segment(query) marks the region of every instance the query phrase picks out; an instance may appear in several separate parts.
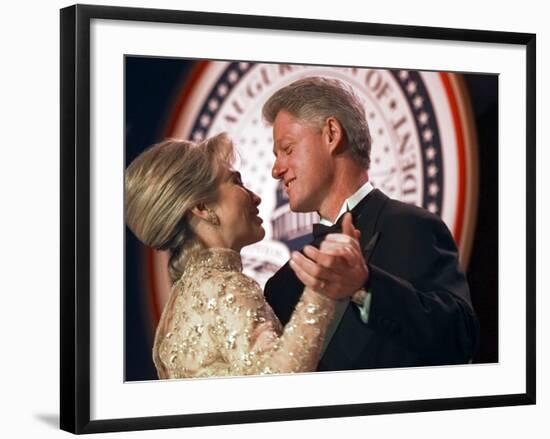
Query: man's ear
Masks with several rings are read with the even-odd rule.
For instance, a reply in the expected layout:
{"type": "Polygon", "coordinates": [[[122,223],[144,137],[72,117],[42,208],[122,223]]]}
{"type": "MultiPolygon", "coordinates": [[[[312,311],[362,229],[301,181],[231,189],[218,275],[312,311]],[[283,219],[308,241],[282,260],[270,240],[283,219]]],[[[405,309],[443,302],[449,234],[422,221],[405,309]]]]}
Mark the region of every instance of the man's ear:
{"type": "Polygon", "coordinates": [[[328,148],[331,153],[337,153],[341,152],[343,144],[344,137],[344,133],[343,128],[339,120],[335,116],[331,116],[327,118],[323,127],[323,138],[328,148]]]}

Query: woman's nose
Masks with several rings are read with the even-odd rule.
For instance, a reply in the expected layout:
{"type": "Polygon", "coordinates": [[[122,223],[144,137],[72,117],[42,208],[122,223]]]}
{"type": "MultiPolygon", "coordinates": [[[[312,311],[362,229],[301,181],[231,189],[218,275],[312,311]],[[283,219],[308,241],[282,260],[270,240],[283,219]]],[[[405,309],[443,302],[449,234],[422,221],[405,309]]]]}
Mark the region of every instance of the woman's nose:
{"type": "Polygon", "coordinates": [[[254,205],[257,206],[261,203],[261,198],[255,193],[251,191],[250,191],[252,199],[254,205]]]}

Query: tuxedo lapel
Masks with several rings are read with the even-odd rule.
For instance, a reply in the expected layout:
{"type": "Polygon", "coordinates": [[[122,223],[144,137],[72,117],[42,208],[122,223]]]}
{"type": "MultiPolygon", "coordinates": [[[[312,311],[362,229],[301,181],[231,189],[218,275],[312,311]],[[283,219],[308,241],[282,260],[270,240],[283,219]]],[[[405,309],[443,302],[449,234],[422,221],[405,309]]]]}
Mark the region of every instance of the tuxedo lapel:
{"type": "Polygon", "coordinates": [[[352,211],[353,221],[355,228],[361,230],[360,243],[366,261],[372,256],[378,242],[379,234],[377,231],[377,224],[382,209],[389,198],[378,189],[373,189],[352,211]]]}

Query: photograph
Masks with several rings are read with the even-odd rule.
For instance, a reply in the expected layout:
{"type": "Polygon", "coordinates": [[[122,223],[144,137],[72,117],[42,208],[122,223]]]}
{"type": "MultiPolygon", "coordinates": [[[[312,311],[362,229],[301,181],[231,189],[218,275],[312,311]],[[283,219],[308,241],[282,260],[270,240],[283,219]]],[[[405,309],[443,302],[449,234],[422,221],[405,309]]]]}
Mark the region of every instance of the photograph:
{"type": "MultiPolygon", "coordinates": [[[[137,380],[442,365],[498,362],[498,335],[498,75],[389,69],[125,56],[125,137],[126,189],[125,292],[126,380],[137,380]],[[318,225],[340,223],[346,209],[354,215],[353,225],[362,233],[356,247],[363,249],[376,234],[376,246],[363,256],[368,267],[355,283],[319,294],[340,300],[323,305],[331,315],[317,323],[313,335],[297,307],[305,285],[288,263],[294,250],[299,252],[311,244],[320,248],[325,236],[315,232],[318,225]],[[217,156],[230,146],[234,158],[224,168],[238,173],[237,182],[250,194],[244,205],[236,191],[221,195],[223,176],[207,190],[205,168],[217,169],[217,156]],[[195,209],[199,199],[220,212],[219,224],[201,231],[195,209]],[[323,128],[332,117],[341,133],[333,154],[321,155],[323,128]],[[191,262],[193,241],[205,250],[199,260],[191,262]],[[210,147],[216,151],[199,158],[188,155],[210,147]],[[366,293],[370,304],[364,309],[360,296],[366,293]],[[234,217],[236,209],[251,214],[234,217]],[[393,295],[383,303],[377,296],[393,295]]],[[[324,265],[316,281],[354,274],[324,265]]]]}

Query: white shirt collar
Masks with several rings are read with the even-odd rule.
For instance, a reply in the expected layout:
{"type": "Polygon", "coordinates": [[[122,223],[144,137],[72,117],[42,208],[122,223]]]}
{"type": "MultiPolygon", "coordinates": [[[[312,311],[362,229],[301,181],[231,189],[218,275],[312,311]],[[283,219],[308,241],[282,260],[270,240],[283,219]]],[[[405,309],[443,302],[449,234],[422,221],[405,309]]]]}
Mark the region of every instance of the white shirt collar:
{"type": "MultiPolygon", "coordinates": [[[[368,180],[364,185],[359,188],[356,192],[346,199],[341,207],[339,212],[335,220],[337,222],[342,215],[348,211],[350,211],[364,198],[375,188],[373,186],[368,180]]],[[[336,223],[333,223],[331,221],[321,217],[320,223],[327,226],[331,226],[336,223]]]]}

